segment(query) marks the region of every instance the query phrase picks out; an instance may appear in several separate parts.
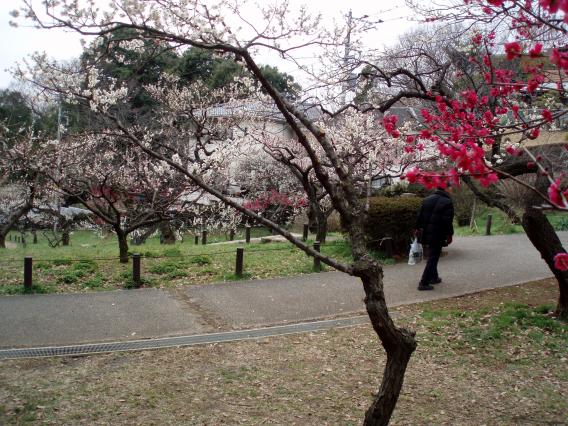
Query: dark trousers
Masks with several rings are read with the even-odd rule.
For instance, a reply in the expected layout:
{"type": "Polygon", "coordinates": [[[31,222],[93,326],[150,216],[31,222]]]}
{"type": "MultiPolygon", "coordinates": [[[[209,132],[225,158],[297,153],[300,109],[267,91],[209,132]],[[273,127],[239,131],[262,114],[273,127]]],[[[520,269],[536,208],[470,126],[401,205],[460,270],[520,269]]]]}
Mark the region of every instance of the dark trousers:
{"type": "Polygon", "coordinates": [[[441,254],[442,248],[442,243],[436,243],[434,244],[428,245],[428,257],[427,262],[419,285],[428,285],[433,281],[439,278],[437,267],[439,259],[441,254]]]}

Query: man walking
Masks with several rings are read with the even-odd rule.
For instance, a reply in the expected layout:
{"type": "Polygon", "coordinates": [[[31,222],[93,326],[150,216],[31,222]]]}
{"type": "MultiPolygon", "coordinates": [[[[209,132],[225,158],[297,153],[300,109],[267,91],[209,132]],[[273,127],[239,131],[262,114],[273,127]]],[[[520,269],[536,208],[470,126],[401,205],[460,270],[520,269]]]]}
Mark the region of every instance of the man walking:
{"type": "Polygon", "coordinates": [[[446,246],[452,242],[454,210],[453,203],[449,195],[444,189],[439,187],[434,193],[424,199],[417,220],[417,228],[420,242],[428,247],[428,259],[421,279],[418,288],[421,291],[434,289],[433,284],[437,284],[442,281],[438,274],[437,266],[443,246],[446,246]]]}

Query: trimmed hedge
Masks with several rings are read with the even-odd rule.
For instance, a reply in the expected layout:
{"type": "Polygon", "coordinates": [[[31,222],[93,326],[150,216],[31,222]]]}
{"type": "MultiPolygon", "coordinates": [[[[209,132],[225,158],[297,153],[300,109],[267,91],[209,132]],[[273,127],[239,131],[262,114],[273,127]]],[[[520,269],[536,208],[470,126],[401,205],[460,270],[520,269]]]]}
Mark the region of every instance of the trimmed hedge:
{"type": "Polygon", "coordinates": [[[372,249],[380,250],[384,250],[384,247],[380,247],[380,239],[387,237],[392,237],[394,253],[398,255],[407,255],[412,236],[412,230],[415,228],[417,216],[423,199],[419,197],[372,197],[370,201],[369,213],[365,225],[365,230],[368,240],[367,246],[372,249]]]}

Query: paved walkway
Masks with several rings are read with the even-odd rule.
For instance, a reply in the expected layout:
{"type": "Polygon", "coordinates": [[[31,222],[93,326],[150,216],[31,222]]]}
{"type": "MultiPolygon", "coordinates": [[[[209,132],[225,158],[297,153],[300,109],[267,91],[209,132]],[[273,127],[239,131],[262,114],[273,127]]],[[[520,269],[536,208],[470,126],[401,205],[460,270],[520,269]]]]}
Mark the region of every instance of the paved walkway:
{"type": "MultiPolygon", "coordinates": [[[[363,292],[359,281],[338,271],[279,279],[237,282],[188,287],[175,290],[143,289],[81,294],[8,296],[0,297],[0,348],[7,348],[66,345],[94,342],[136,340],[169,336],[199,335],[216,332],[359,314],[364,312],[363,292]]],[[[524,234],[504,236],[456,238],[440,262],[439,269],[444,282],[429,292],[417,292],[416,287],[424,265],[411,266],[402,264],[385,267],[385,293],[390,306],[461,295],[486,289],[511,285],[551,276],[550,272],[524,234]]],[[[568,244],[568,231],[560,234],[564,244],[568,244]]]]}

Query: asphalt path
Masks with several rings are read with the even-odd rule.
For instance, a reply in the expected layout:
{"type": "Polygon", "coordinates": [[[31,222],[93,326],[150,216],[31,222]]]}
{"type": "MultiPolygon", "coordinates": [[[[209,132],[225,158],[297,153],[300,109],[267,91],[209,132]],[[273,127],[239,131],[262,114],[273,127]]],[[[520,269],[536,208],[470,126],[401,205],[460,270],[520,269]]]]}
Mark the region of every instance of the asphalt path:
{"type": "MultiPolygon", "coordinates": [[[[246,281],[187,287],[175,290],[143,289],[81,294],[4,296],[0,298],[0,348],[21,348],[41,346],[69,345],[94,342],[130,341],[171,336],[201,335],[220,331],[244,329],[354,315],[364,312],[363,292],[359,281],[340,272],[325,272],[279,279],[246,281]]],[[[524,234],[501,236],[456,238],[438,265],[443,281],[433,291],[418,292],[416,288],[424,265],[411,266],[404,264],[386,266],[384,270],[385,292],[389,306],[455,296],[492,288],[507,286],[551,276],[550,272],[524,234]]],[[[565,246],[568,242],[568,232],[559,233],[565,246]]]]}

